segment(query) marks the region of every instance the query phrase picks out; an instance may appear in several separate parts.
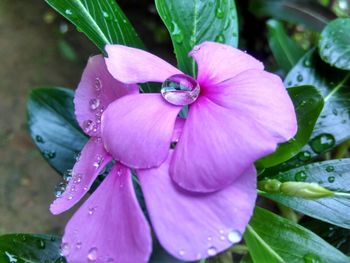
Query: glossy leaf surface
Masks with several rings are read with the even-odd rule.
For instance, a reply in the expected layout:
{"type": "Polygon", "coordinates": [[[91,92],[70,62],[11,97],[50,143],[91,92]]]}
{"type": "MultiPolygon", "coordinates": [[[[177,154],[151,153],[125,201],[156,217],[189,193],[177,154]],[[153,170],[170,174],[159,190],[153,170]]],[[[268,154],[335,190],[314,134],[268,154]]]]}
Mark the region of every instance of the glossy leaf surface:
{"type": "Polygon", "coordinates": [[[62,174],[68,169],[72,168],[75,162],[75,158],[87,141],[87,138],[77,123],[75,118],[73,101],[74,91],[64,88],[45,87],[34,89],[31,93],[28,100],[27,107],[28,125],[31,137],[42,154],[52,167],[62,174]]]}
{"type": "Polygon", "coordinates": [[[322,30],[321,37],[319,43],[319,52],[321,57],[324,61],[337,68],[346,70],[350,70],[350,34],[349,36],[350,28],[350,18],[339,18],[329,23],[323,31],[322,30]]]}
{"type": "MultiPolygon", "coordinates": [[[[249,224],[255,233],[255,238],[262,239],[258,242],[255,242],[256,246],[255,249],[266,250],[277,255],[285,261],[289,263],[322,262],[349,262],[349,258],[345,255],[312,232],[301,226],[261,208],[257,207],[249,224]],[[264,241],[264,247],[258,248],[259,243],[261,246],[264,241]]],[[[258,253],[250,247],[249,247],[251,253],[258,253]]],[[[265,261],[255,260],[257,263],[265,261]]],[[[277,261],[266,261],[267,262],[279,262],[277,261]]],[[[245,239],[247,238],[247,234],[245,234],[245,239]]],[[[250,237],[248,233],[248,239],[250,237]]]]}
{"type": "MultiPolygon", "coordinates": [[[[334,160],[311,164],[297,168],[282,172],[273,177],[282,182],[290,181],[311,182],[316,183],[328,189],[335,191],[349,193],[350,191],[350,168],[350,159],[341,159],[337,160],[334,160]]],[[[307,200],[302,198],[286,196],[281,194],[265,194],[263,195],[271,199],[309,216],[327,222],[346,228],[350,229],[349,210],[350,212],[350,198],[336,196],[311,200],[307,200]]]]}
{"type": "Polygon", "coordinates": [[[220,0],[209,0],[205,1],[197,0],[190,1],[186,0],[155,0],[158,12],[170,33],[178,63],[179,68],[188,74],[195,75],[196,67],[193,59],[187,56],[194,46],[205,41],[214,41],[231,45],[237,48],[238,38],[238,29],[236,8],[233,0],[228,1],[220,0]]]}

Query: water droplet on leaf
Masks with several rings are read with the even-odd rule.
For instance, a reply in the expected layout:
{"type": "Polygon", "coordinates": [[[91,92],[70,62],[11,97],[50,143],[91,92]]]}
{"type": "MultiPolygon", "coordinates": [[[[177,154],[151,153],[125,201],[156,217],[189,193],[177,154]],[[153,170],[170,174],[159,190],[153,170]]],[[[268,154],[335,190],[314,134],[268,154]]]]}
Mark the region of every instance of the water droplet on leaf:
{"type": "Polygon", "coordinates": [[[307,161],[311,159],[311,153],[307,151],[302,151],[304,152],[300,152],[298,155],[298,159],[302,161],[307,161]]]}
{"type": "Polygon", "coordinates": [[[333,176],[329,176],[328,178],[328,182],[331,183],[333,183],[335,181],[335,177],[333,176]]]}
{"type": "Polygon", "coordinates": [[[321,134],[317,136],[310,141],[310,145],[314,152],[319,153],[321,153],[331,148],[335,145],[335,139],[333,135],[329,134],[321,134]]]}
{"type": "Polygon", "coordinates": [[[335,170],[334,167],[335,166],[327,166],[326,169],[327,172],[333,172],[335,170]]]}
{"type": "Polygon", "coordinates": [[[200,88],[196,80],[195,80],[189,76],[181,74],[177,74],[172,76],[163,82],[161,90],[161,94],[165,100],[174,105],[180,106],[184,106],[193,103],[198,97],[200,92],[200,88]]]}
{"type": "Polygon", "coordinates": [[[224,43],[225,42],[225,38],[223,34],[219,34],[215,39],[215,42],[222,43],[224,43]]]}
{"type": "Polygon", "coordinates": [[[181,44],[183,40],[183,34],[177,24],[173,21],[171,25],[171,34],[172,38],[176,43],[181,44]]]}
{"type": "Polygon", "coordinates": [[[223,18],[225,13],[224,12],[222,8],[221,7],[217,7],[216,10],[215,14],[217,18],[222,19],[223,18]]]}
{"type": "Polygon", "coordinates": [[[302,182],[306,181],[307,177],[307,173],[306,175],[305,171],[300,171],[296,173],[295,176],[295,180],[298,182],[302,182]]]}
{"type": "Polygon", "coordinates": [[[41,137],[43,136],[37,135],[36,134],[35,139],[38,143],[44,143],[44,139],[41,137]]]}

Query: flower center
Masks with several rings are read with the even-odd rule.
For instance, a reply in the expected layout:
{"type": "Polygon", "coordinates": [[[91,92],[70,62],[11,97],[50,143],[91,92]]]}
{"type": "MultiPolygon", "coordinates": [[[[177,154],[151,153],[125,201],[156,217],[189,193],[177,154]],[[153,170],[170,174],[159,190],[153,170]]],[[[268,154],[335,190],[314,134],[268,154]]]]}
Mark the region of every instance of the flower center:
{"type": "Polygon", "coordinates": [[[198,98],[200,91],[200,87],[196,80],[187,75],[181,74],[177,74],[172,76],[165,80],[162,84],[161,93],[164,99],[170,103],[174,105],[180,106],[184,106],[192,103],[198,98]]]}

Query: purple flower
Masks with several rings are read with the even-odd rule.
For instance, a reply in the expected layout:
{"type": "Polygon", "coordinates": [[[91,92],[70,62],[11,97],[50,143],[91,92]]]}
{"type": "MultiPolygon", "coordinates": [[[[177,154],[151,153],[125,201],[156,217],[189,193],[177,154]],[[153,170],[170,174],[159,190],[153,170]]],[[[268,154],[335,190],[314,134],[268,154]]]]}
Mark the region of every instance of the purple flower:
{"type": "Polygon", "coordinates": [[[144,51],[117,45],[107,46],[108,59],[104,60],[102,56],[95,56],[90,59],[76,93],[75,102],[77,120],[85,133],[91,136],[73,170],[73,176],[62,196],[56,199],[50,207],[52,213],[57,214],[69,209],[85,195],[98,175],[111,160],[117,161],[103,182],[72,217],[66,227],[62,245],[62,252],[70,262],[119,262],[124,263],[147,262],[150,256],[152,244],[150,227],[137,201],[132,182],[131,169],[135,169],[140,183],[153,229],[162,246],[175,257],[190,261],[211,256],[226,249],[240,240],[254,208],[256,196],[256,173],[253,162],[259,158],[274,151],[277,144],[291,138],[296,133],[296,120],[293,106],[279,77],[263,71],[262,64],[247,54],[228,46],[207,42],[196,47],[190,54],[198,62],[198,76],[195,80],[158,58],[144,51]],[[162,94],[139,94],[137,84],[150,81],[163,82],[162,94]],[[182,107],[190,104],[187,120],[177,117],[182,107]],[[178,142],[174,150],[169,149],[172,142],[178,142]]]}

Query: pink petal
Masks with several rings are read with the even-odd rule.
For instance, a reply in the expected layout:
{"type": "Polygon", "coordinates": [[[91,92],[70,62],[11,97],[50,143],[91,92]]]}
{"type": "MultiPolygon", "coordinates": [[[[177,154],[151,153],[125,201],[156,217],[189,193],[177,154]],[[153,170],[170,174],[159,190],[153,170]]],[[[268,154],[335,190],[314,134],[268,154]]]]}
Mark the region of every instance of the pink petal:
{"type": "Polygon", "coordinates": [[[143,50],[120,45],[107,45],[105,49],[108,55],[106,59],[107,68],[112,75],[121,82],[129,84],[151,82],[163,82],[169,77],[176,74],[183,74],[183,73],[168,63],[156,56],[143,50]]]}
{"type": "Polygon", "coordinates": [[[152,243],[150,229],[146,219],[137,201],[132,184],[130,169],[118,164],[112,168],[110,173],[98,188],[73,216],[66,226],[61,248],[63,254],[65,254],[69,262],[95,262],[99,263],[103,262],[124,263],[147,262],[151,252],[152,243]]]}
{"type": "Polygon", "coordinates": [[[90,58],[86,67],[83,73],[82,78],[76,91],[74,100],[76,117],[84,132],[92,136],[98,136],[100,133],[100,125],[102,112],[111,102],[125,95],[138,93],[138,85],[126,85],[114,79],[108,72],[102,55],[98,55],[90,58]]]}
{"type": "Polygon", "coordinates": [[[238,74],[248,69],[263,69],[264,67],[262,63],[246,53],[239,50],[228,45],[211,42],[205,42],[197,46],[190,52],[190,56],[194,58],[198,65],[198,75],[197,80],[201,86],[202,90],[210,87],[218,83],[233,77],[238,74]]]}
{"type": "Polygon", "coordinates": [[[124,97],[116,101],[109,106],[103,115],[102,122],[102,137],[105,147],[108,151],[115,159],[128,166],[134,168],[148,168],[158,166],[165,160],[168,154],[176,118],[181,108],[168,103],[162,98],[160,94],[141,94],[137,95],[132,95],[124,97]]]}
{"type": "Polygon", "coordinates": [[[111,157],[105,152],[102,142],[96,138],[91,138],[84,147],[80,155],[79,161],[76,162],[72,171],[73,175],[68,184],[65,192],[59,197],[51,204],[50,209],[51,213],[55,214],[59,214],[69,209],[77,203],[88,191],[93,182],[103,169],[107,163],[111,161],[111,157]]]}
{"type": "Polygon", "coordinates": [[[192,194],[179,188],[173,183],[168,174],[170,158],[158,168],[147,170],[139,170],[138,174],[153,228],[160,242],[165,249],[175,257],[188,261],[192,261],[211,256],[222,251],[239,242],[247,224],[251,216],[255,205],[256,193],[256,175],[255,168],[251,167],[231,185],[220,191],[210,194],[192,194]]]}
{"type": "Polygon", "coordinates": [[[296,116],[293,104],[281,80],[277,75],[258,70],[248,70],[237,75],[233,78],[218,84],[215,88],[206,92],[206,96],[213,101],[221,106],[232,109],[234,112],[238,112],[248,120],[257,123],[275,137],[277,143],[284,142],[292,138],[295,134],[297,130],[297,123],[296,116]]]}
{"type": "Polygon", "coordinates": [[[216,104],[205,97],[201,97],[190,107],[189,114],[180,138],[175,150],[170,169],[170,173],[172,177],[181,187],[190,191],[201,192],[210,192],[218,190],[229,185],[236,179],[258,159],[266,155],[275,151],[277,143],[275,139],[263,129],[252,119],[247,118],[238,111],[224,108],[216,104]]]}

